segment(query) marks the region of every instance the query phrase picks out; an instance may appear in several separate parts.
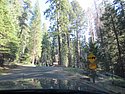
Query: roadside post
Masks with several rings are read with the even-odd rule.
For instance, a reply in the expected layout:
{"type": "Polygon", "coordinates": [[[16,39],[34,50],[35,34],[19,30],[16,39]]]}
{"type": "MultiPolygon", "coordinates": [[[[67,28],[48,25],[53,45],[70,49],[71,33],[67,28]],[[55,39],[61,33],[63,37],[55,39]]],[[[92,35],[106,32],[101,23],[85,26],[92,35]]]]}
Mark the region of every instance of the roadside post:
{"type": "Polygon", "coordinates": [[[93,82],[94,83],[95,83],[96,71],[95,69],[97,68],[97,64],[95,63],[96,57],[93,53],[90,53],[87,58],[90,63],[89,64],[89,68],[91,71],[91,75],[93,82]]]}

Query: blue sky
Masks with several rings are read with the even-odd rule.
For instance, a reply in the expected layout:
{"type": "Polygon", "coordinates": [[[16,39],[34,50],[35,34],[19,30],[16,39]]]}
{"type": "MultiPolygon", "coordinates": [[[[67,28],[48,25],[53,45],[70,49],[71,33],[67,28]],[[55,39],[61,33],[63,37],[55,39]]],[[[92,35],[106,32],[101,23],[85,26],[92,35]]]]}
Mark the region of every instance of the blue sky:
{"type": "MultiPolygon", "coordinates": [[[[38,0],[39,2],[41,14],[41,18],[42,22],[44,22],[48,23],[48,21],[45,21],[45,17],[43,13],[47,8],[48,7],[47,4],[44,3],[48,0],[38,0]]],[[[91,5],[92,0],[77,0],[83,9],[85,9],[89,6],[91,5]]],[[[31,0],[31,1],[33,5],[36,1],[37,0],[31,0]]],[[[71,1],[73,0],[68,0],[71,1]]]]}
{"type": "MultiPolygon", "coordinates": [[[[47,8],[48,7],[47,4],[44,3],[48,0],[38,0],[39,2],[40,9],[41,13],[41,19],[43,23],[45,21],[45,17],[43,13],[47,8]]],[[[37,0],[31,0],[32,4],[33,6],[37,0]]]]}
{"type": "MultiPolygon", "coordinates": [[[[45,20],[45,17],[43,13],[44,13],[44,12],[48,7],[48,5],[44,3],[48,0],[38,0],[39,2],[41,14],[41,19],[42,23],[45,23],[47,28],[49,28],[49,23],[51,23],[47,20],[45,20]]],[[[91,6],[91,5],[93,1],[94,0],[77,0],[82,8],[85,9],[86,9],[91,6]]],[[[35,5],[35,1],[37,0],[31,0],[33,5],[34,3],[35,5]]],[[[71,1],[73,0],[68,0],[71,1]]],[[[87,35],[86,36],[87,38],[87,35]]]]}
{"type": "MultiPolygon", "coordinates": [[[[45,23],[47,28],[49,28],[49,26],[50,22],[47,20],[45,20],[45,17],[43,13],[44,13],[44,12],[48,7],[48,5],[44,3],[48,0],[38,0],[39,2],[41,14],[41,19],[42,23],[45,23]]],[[[93,0],[77,0],[82,8],[85,9],[87,9],[90,5],[91,7],[91,4],[93,0]]],[[[33,5],[34,3],[35,5],[36,0],[31,0],[33,5]]],[[[68,0],[71,2],[73,0],[68,0]]],[[[87,37],[87,36],[86,35],[86,37],[87,37]]]]}
{"type": "Polygon", "coordinates": [[[45,17],[43,13],[44,13],[44,12],[47,8],[48,7],[46,3],[45,5],[46,0],[38,0],[39,2],[41,14],[42,17],[41,18],[42,21],[46,20],[45,19],[45,17]]]}

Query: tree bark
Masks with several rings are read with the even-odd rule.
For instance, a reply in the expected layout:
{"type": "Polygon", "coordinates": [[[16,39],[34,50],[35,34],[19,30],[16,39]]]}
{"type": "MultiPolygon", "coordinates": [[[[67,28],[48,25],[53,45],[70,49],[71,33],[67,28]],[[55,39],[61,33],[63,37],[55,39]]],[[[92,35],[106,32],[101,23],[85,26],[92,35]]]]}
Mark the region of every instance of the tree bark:
{"type": "Polygon", "coordinates": [[[54,48],[55,42],[55,38],[53,38],[53,41],[51,49],[51,54],[52,64],[52,66],[54,61],[55,63],[55,55],[54,51],[55,47],[54,48]]]}
{"type": "Polygon", "coordinates": [[[58,46],[59,54],[59,65],[62,65],[62,61],[61,54],[61,44],[60,39],[60,35],[58,35],[58,42],[59,48],[58,46]]]}
{"type": "Polygon", "coordinates": [[[117,31],[116,30],[114,22],[112,15],[111,14],[111,19],[114,33],[116,38],[117,43],[118,55],[118,66],[117,66],[120,73],[118,73],[118,75],[124,77],[124,70],[121,58],[121,53],[119,40],[117,31]]]}
{"type": "Polygon", "coordinates": [[[71,67],[71,58],[70,47],[70,43],[69,34],[67,34],[67,40],[68,52],[68,66],[71,67]]]}
{"type": "Polygon", "coordinates": [[[61,52],[61,45],[60,36],[60,32],[58,24],[59,24],[58,17],[57,18],[57,25],[58,37],[58,46],[59,56],[59,60],[58,64],[61,65],[62,65],[61,52]]]}
{"type": "Polygon", "coordinates": [[[76,53],[77,65],[76,63],[77,67],[79,67],[80,59],[80,52],[79,45],[79,41],[78,30],[76,33],[77,40],[76,43],[76,53]]]}

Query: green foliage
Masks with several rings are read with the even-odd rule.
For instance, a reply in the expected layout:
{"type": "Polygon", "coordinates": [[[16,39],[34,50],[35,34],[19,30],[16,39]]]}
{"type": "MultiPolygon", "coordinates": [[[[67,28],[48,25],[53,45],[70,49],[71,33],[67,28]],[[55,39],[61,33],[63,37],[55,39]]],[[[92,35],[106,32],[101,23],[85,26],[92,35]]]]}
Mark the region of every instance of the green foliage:
{"type": "Polygon", "coordinates": [[[102,36],[99,36],[99,38],[102,37],[103,41],[100,46],[100,56],[105,60],[107,61],[102,63],[105,64],[105,68],[107,66],[111,67],[115,67],[112,69],[116,72],[115,73],[121,76],[123,76],[122,72],[123,73],[124,73],[123,66],[125,60],[124,59],[124,43],[123,41],[125,40],[124,25],[124,12],[123,8],[124,6],[123,2],[124,4],[125,2],[118,0],[120,1],[115,0],[113,5],[109,4],[108,3],[105,7],[105,11],[100,19],[101,19],[102,24],[103,24],[101,28],[102,36]],[[115,5],[120,2],[121,6],[121,8],[119,5],[120,8],[115,9],[115,5]],[[109,64],[106,63],[109,62],[109,64]]]}
{"type": "MultiPolygon", "coordinates": [[[[29,23],[26,22],[31,20],[29,19],[31,19],[29,15],[31,11],[31,4],[30,0],[26,0],[22,2],[23,7],[20,9],[22,9],[22,13],[17,17],[18,19],[18,23],[19,21],[18,25],[19,27],[18,36],[20,40],[19,43],[20,41],[19,48],[19,52],[18,50],[19,58],[18,60],[21,64],[21,62],[24,63],[25,63],[25,60],[26,62],[28,58],[28,61],[30,56],[28,54],[30,53],[28,52],[29,50],[29,46],[30,34],[30,30],[29,23]],[[28,51],[26,51],[27,49],[28,51]]],[[[29,60],[28,62],[30,62],[29,60]]]]}
{"type": "Polygon", "coordinates": [[[49,66],[50,65],[52,65],[52,61],[53,63],[51,56],[51,52],[52,48],[51,50],[51,44],[48,32],[47,31],[45,24],[43,24],[43,30],[42,28],[43,34],[42,46],[41,59],[42,63],[49,66]]]}
{"type": "Polygon", "coordinates": [[[35,6],[34,13],[33,17],[32,17],[30,33],[30,38],[28,47],[29,49],[30,59],[32,60],[30,60],[32,63],[33,65],[35,62],[35,58],[37,61],[38,62],[41,56],[41,52],[42,48],[41,47],[42,36],[41,23],[41,19],[40,21],[41,18],[39,6],[38,1],[35,6]]]}
{"type": "Polygon", "coordinates": [[[68,60],[67,62],[68,59],[68,56],[66,54],[68,53],[66,48],[65,45],[66,47],[67,43],[64,39],[63,41],[63,37],[65,40],[65,38],[69,32],[68,31],[70,21],[69,20],[69,14],[70,14],[72,10],[69,2],[67,1],[69,0],[59,0],[61,1],[57,0],[48,0],[49,3],[50,1],[50,5],[49,7],[44,13],[47,19],[48,17],[51,23],[50,26],[50,31],[55,32],[57,32],[57,35],[56,35],[58,38],[58,44],[59,48],[58,46],[59,63],[61,66],[64,62],[64,65],[68,66],[67,65],[68,60]],[[65,51],[62,50],[66,49],[65,50],[65,51]],[[64,42],[66,43],[63,43],[64,42]],[[63,60],[65,61],[62,61],[63,60]]]}
{"type": "Polygon", "coordinates": [[[75,51],[74,56],[75,54],[74,58],[75,56],[74,60],[75,58],[75,63],[76,67],[80,67],[80,62],[81,64],[80,57],[81,57],[80,54],[80,41],[81,43],[79,33],[83,32],[84,27],[85,29],[85,25],[84,22],[85,24],[85,19],[84,12],[82,8],[76,0],[73,0],[71,3],[73,12],[74,14],[73,15],[75,16],[71,16],[70,23],[71,21],[70,26],[71,24],[70,31],[75,31],[76,42],[74,46],[75,47],[75,51]]]}
{"type": "Polygon", "coordinates": [[[4,59],[8,58],[8,54],[9,56],[12,60],[16,59],[17,51],[19,42],[18,41],[17,33],[16,28],[15,24],[14,26],[14,20],[16,19],[13,19],[13,16],[8,9],[9,8],[8,3],[8,1],[4,2],[6,1],[2,0],[0,3],[0,14],[1,12],[0,19],[0,54],[3,54],[4,55],[4,59]]]}

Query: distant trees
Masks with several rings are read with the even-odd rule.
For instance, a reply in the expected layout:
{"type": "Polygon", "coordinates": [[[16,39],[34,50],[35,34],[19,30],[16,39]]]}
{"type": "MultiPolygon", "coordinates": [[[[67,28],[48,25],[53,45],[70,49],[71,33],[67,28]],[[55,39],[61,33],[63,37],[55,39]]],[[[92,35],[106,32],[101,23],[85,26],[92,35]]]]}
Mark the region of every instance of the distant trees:
{"type": "Polygon", "coordinates": [[[67,37],[69,23],[69,19],[68,19],[71,8],[70,4],[69,4],[68,0],[61,0],[63,1],[55,0],[52,1],[50,0],[47,1],[50,2],[51,6],[50,4],[50,8],[48,8],[45,12],[46,17],[49,18],[50,22],[51,22],[50,29],[53,32],[57,32],[58,42],[58,51],[59,61],[59,65],[63,65],[63,63],[67,65],[65,66],[68,66],[68,55],[67,44],[67,40],[65,39],[67,39],[66,35],[67,37]]]}
{"type": "Polygon", "coordinates": [[[56,38],[58,40],[57,47],[58,45],[58,50],[59,65],[72,66],[71,63],[74,61],[76,61],[74,65],[78,67],[80,60],[80,48],[79,46],[80,42],[78,33],[83,30],[84,24],[84,13],[82,9],[78,3],[77,1],[73,1],[72,0],[71,5],[68,0],[61,0],[63,1],[55,0],[48,0],[49,4],[50,2],[50,6],[45,12],[45,16],[49,19],[51,23],[50,24],[50,32],[51,32],[56,35],[54,35],[53,40],[56,38]],[[72,48],[71,47],[71,46],[74,40],[74,43],[76,39],[76,43],[74,46],[76,48],[74,49],[75,53],[74,53],[72,48]],[[71,40],[72,35],[76,37],[77,38],[72,40],[71,40]],[[75,57],[74,59],[73,61],[73,57],[75,57]],[[75,32],[74,34],[72,33],[75,32]],[[72,53],[73,51],[73,54],[70,53],[72,53]]]}
{"type": "Polygon", "coordinates": [[[43,35],[42,46],[41,59],[42,66],[43,65],[47,66],[52,65],[53,61],[54,63],[54,60],[52,61],[54,55],[51,55],[54,53],[53,49],[54,51],[53,45],[52,47],[50,36],[47,30],[46,25],[44,22],[42,30],[43,31],[43,35]]]}
{"type": "Polygon", "coordinates": [[[30,30],[29,23],[27,23],[30,19],[29,12],[30,14],[31,8],[30,10],[31,6],[30,1],[28,0],[24,0],[26,1],[22,2],[23,6],[22,8],[22,12],[20,16],[18,16],[19,24],[20,29],[19,30],[18,36],[20,40],[19,48],[20,46],[19,51],[19,61],[20,63],[24,61],[25,63],[25,61],[28,57],[28,50],[27,52],[28,48],[29,36],[30,30]]]}
{"type": "Polygon", "coordinates": [[[85,24],[85,19],[84,15],[85,17],[84,12],[82,8],[76,0],[75,0],[71,2],[72,8],[75,16],[73,20],[72,18],[72,24],[70,25],[74,27],[71,29],[71,30],[75,32],[76,39],[75,52],[76,61],[75,62],[77,67],[81,67],[79,66],[80,64],[80,34],[83,34],[80,32],[85,32],[83,30],[85,27],[84,22],[85,24]]]}
{"type": "Polygon", "coordinates": [[[14,61],[20,63],[28,63],[37,64],[41,65],[40,61],[45,63],[45,65],[51,65],[56,61],[60,64],[58,65],[72,66],[79,67],[80,59],[80,44],[81,46],[80,41],[79,33],[84,31],[82,31],[84,27],[84,13],[77,1],[72,1],[71,3],[67,0],[61,0],[63,1],[55,0],[49,0],[46,2],[50,3],[50,7],[44,12],[45,16],[50,19],[50,24],[49,33],[47,30],[44,24],[43,27],[41,21],[41,16],[38,1],[36,1],[36,3],[32,8],[30,0],[25,0],[21,1],[17,0],[9,0],[5,2],[1,1],[1,10],[1,16],[0,24],[1,22],[0,35],[0,54],[1,58],[11,61],[14,61]]]}
{"type": "Polygon", "coordinates": [[[38,1],[37,1],[34,8],[33,15],[31,19],[30,27],[31,25],[30,32],[30,38],[28,47],[29,49],[30,59],[32,63],[33,64],[37,63],[38,65],[41,56],[41,52],[42,48],[41,49],[42,43],[41,45],[42,37],[42,33],[41,20],[41,16],[40,12],[39,5],[38,1]]]}

